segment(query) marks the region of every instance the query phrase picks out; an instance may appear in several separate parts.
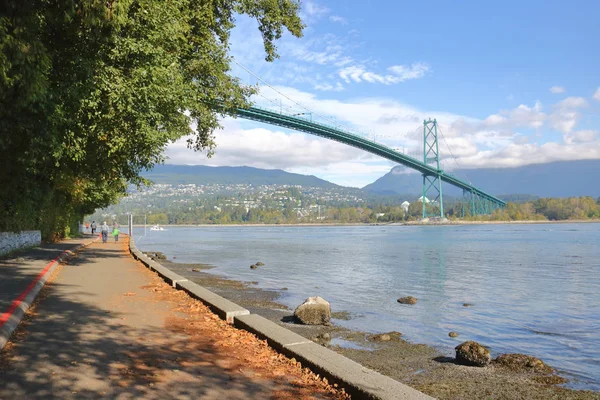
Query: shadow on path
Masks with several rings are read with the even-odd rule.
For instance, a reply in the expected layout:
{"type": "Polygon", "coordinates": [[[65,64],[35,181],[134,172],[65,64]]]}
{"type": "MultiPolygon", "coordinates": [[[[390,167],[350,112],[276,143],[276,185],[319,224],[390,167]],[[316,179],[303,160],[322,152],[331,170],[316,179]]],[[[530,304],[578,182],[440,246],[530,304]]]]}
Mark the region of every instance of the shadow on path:
{"type": "MultiPolygon", "coordinates": [[[[13,341],[0,354],[0,398],[89,399],[103,398],[134,399],[162,399],[167,398],[190,399],[271,399],[275,390],[283,394],[277,398],[297,398],[290,386],[258,376],[241,368],[239,362],[223,359],[224,349],[214,342],[191,340],[184,330],[169,330],[162,326],[166,318],[160,317],[161,324],[152,323],[165,307],[164,302],[150,291],[140,290],[140,283],[147,283],[150,278],[139,271],[139,266],[117,246],[95,244],[64,265],[57,279],[42,290],[38,304],[26,318],[13,336],[13,341]],[[137,296],[124,297],[123,287],[129,287],[137,296]],[[114,287],[104,285],[102,279],[114,282],[114,287]]],[[[236,349],[225,349],[232,353],[236,349]]]]}

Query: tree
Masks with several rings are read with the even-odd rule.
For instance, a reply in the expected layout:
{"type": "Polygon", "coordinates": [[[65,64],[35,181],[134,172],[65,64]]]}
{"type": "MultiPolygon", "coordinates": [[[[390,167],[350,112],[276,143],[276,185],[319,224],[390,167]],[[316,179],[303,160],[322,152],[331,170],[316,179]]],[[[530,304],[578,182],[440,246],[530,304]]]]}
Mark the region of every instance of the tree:
{"type": "Polygon", "coordinates": [[[125,193],[126,183],[142,184],[141,172],[164,160],[164,150],[168,143],[188,135],[189,148],[211,154],[215,147],[213,132],[219,128],[219,117],[239,107],[246,107],[255,88],[244,86],[230,74],[229,35],[237,14],[245,14],[257,20],[263,38],[267,62],[277,58],[275,43],[285,29],[300,38],[304,26],[298,16],[299,4],[297,0],[97,0],[6,0],[0,8],[0,183],[4,189],[0,195],[0,230],[43,228],[46,236],[65,233],[65,225],[96,208],[108,205],[125,193]]]}

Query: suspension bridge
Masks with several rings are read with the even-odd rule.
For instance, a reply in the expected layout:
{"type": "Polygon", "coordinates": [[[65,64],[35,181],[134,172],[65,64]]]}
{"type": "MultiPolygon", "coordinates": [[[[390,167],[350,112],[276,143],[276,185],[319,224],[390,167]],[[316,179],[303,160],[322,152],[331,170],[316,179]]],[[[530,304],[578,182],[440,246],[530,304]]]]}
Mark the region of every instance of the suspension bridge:
{"type": "Polygon", "coordinates": [[[442,184],[444,182],[461,189],[463,194],[462,209],[463,218],[465,214],[465,208],[469,209],[471,215],[484,215],[493,213],[497,209],[505,207],[506,203],[502,200],[443,170],[440,165],[440,156],[438,140],[438,124],[435,119],[423,120],[423,160],[412,157],[368,138],[341,128],[323,123],[313,121],[310,110],[281,93],[244,66],[234,60],[236,64],[272,89],[308,112],[294,113],[287,113],[282,110],[281,103],[279,111],[258,107],[240,108],[227,111],[234,116],[294,130],[336,141],[374,154],[422,173],[423,182],[422,191],[422,218],[435,217],[445,218],[444,210],[442,184]],[[438,205],[435,207],[428,206],[427,199],[432,204],[438,205]]]}
{"type": "Polygon", "coordinates": [[[423,121],[424,149],[424,157],[421,161],[397,151],[385,145],[335,127],[320,123],[314,122],[302,115],[293,115],[256,107],[237,109],[235,113],[238,117],[278,126],[322,137],[352,146],[408,167],[421,173],[423,177],[423,218],[435,216],[444,217],[442,182],[455,186],[463,190],[464,199],[463,204],[469,204],[471,215],[491,214],[496,209],[505,207],[506,202],[440,169],[440,162],[438,140],[438,128],[436,119],[423,121]],[[426,199],[439,204],[436,211],[440,214],[432,215],[430,208],[426,207],[426,199]]]}

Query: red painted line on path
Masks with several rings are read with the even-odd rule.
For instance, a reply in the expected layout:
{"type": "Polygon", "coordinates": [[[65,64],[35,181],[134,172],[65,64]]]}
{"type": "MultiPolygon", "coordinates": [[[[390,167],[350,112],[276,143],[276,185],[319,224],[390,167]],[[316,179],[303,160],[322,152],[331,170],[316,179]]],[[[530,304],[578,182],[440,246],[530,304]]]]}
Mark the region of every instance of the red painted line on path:
{"type": "MultiPolygon", "coordinates": [[[[70,250],[66,250],[45,266],[45,267],[38,275],[18,297],[12,303],[8,310],[0,316],[0,328],[6,323],[14,312],[19,306],[25,298],[31,291],[34,287],[42,278],[49,270],[62,256],[73,252],[70,250]]],[[[76,246],[76,248],[80,247],[80,246],[76,246]]],[[[91,242],[86,244],[90,244],[91,242]]]]}

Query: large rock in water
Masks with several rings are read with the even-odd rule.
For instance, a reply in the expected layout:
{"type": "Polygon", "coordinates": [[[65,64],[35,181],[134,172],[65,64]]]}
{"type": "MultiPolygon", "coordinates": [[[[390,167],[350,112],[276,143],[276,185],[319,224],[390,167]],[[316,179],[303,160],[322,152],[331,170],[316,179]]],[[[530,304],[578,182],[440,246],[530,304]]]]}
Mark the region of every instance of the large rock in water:
{"type": "Polygon", "coordinates": [[[461,364],[468,365],[483,367],[489,364],[491,360],[490,351],[486,348],[478,343],[474,341],[468,341],[459,345],[455,348],[456,352],[456,361],[461,364]]]}
{"type": "Polygon", "coordinates": [[[294,311],[294,315],[301,323],[309,325],[324,325],[329,323],[331,316],[331,310],[329,302],[318,296],[310,297],[294,311]]]}
{"type": "Polygon", "coordinates": [[[397,299],[397,302],[403,304],[408,304],[413,305],[417,303],[418,299],[412,296],[408,296],[397,299]]]}

